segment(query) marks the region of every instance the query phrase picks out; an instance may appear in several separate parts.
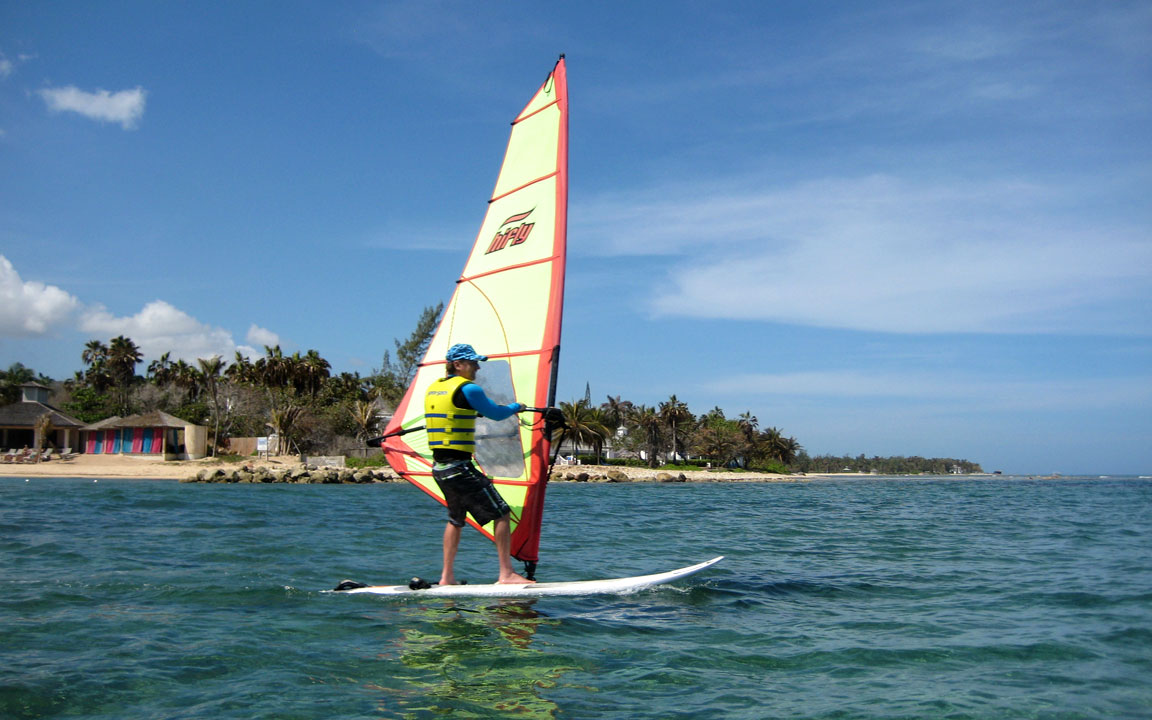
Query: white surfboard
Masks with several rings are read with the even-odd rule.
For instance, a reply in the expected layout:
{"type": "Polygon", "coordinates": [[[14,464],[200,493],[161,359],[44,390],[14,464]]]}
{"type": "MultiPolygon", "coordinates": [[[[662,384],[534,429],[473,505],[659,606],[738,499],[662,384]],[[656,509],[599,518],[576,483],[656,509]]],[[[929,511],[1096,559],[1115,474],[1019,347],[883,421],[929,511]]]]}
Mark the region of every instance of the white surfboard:
{"type": "Polygon", "coordinates": [[[342,594],[364,593],[395,596],[464,597],[528,598],[550,596],[573,596],[632,593],[687,577],[699,572],[719,562],[724,556],[719,556],[708,561],[671,571],[634,577],[566,582],[550,582],[527,584],[493,584],[434,586],[426,589],[412,589],[408,586],[368,586],[336,591],[342,594]]]}

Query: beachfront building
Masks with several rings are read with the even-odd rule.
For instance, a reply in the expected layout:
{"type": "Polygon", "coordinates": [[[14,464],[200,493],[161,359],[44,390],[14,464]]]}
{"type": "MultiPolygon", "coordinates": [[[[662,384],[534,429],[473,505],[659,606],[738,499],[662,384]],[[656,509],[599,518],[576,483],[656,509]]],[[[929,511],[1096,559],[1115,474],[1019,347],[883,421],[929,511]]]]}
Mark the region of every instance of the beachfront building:
{"type": "Polygon", "coordinates": [[[43,447],[53,449],[59,452],[69,448],[75,448],[79,442],[79,432],[85,423],[48,404],[50,389],[38,383],[31,382],[21,385],[22,397],[21,401],[0,408],[0,448],[9,449],[33,448],[35,444],[35,423],[47,413],[52,424],[43,442],[43,447]]]}
{"type": "Polygon", "coordinates": [[[85,426],[81,431],[81,451],[90,454],[113,454],[163,456],[165,460],[200,459],[207,455],[207,428],[180,419],[161,411],[154,411],[145,414],[110,418],[85,426]]]}

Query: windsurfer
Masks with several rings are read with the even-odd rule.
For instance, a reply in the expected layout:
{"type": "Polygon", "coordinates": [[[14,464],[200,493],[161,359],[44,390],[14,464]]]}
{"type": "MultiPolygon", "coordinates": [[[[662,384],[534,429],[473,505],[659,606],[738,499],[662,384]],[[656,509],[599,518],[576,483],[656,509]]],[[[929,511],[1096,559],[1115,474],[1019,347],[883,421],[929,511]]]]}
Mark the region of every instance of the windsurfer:
{"type": "Polygon", "coordinates": [[[499,583],[518,584],[533,582],[513,571],[510,552],[511,542],[510,509],[491,481],[473,462],[476,417],[481,416],[499,421],[526,409],[523,404],[496,405],[475,381],[480,365],[488,357],[479,355],[469,344],[455,344],[446,353],[446,376],[432,383],[425,396],[425,425],[434,462],[433,477],[443,494],[449,517],[443,537],[443,565],[440,585],[455,585],[454,563],[467,512],[480,526],[493,521],[493,534],[499,558],[499,583]]]}

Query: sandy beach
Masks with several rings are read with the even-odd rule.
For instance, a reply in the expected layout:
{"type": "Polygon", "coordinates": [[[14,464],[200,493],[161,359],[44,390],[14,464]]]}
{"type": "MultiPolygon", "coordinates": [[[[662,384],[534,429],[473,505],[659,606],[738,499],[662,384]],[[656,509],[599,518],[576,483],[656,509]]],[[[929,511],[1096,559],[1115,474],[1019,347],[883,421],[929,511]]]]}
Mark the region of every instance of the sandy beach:
{"type": "MultiPolygon", "coordinates": [[[[300,466],[298,457],[246,458],[243,462],[227,463],[211,458],[189,461],[164,461],[156,458],[118,455],[91,455],[83,454],[66,461],[56,459],[41,463],[0,464],[0,477],[74,477],[164,479],[186,479],[206,468],[219,468],[228,472],[248,466],[249,468],[292,469],[300,466]]],[[[557,466],[553,472],[552,481],[576,481],[582,473],[592,478],[602,477],[613,471],[624,473],[631,481],[669,481],[659,476],[663,473],[677,481],[682,473],[688,482],[791,482],[811,479],[816,476],[797,476],[755,473],[740,473],[713,471],[667,471],[630,467],[582,465],[578,466],[557,466]]]]}
{"type": "Polygon", "coordinates": [[[203,468],[238,469],[245,465],[253,467],[288,468],[300,465],[297,457],[262,459],[250,458],[240,463],[227,463],[211,458],[188,461],[164,461],[156,458],[119,455],[93,455],[81,454],[68,461],[56,459],[36,464],[0,464],[0,477],[79,477],[165,479],[181,479],[193,476],[203,468]]]}

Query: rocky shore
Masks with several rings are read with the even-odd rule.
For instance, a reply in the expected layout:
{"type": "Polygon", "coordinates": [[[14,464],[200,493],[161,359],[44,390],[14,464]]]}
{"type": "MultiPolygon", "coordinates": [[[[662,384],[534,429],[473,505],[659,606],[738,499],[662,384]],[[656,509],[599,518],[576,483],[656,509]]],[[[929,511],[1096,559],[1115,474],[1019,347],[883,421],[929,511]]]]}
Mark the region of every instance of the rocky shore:
{"type": "MultiPolygon", "coordinates": [[[[230,483],[352,484],[402,482],[401,478],[390,469],[373,468],[355,469],[299,464],[291,467],[270,467],[266,465],[245,465],[239,468],[211,467],[201,469],[194,475],[181,479],[181,482],[230,483]]],[[[645,482],[654,483],[714,482],[775,482],[804,480],[805,476],[794,476],[716,471],[694,471],[672,472],[643,468],[608,466],[571,466],[554,468],[549,482],[623,483],[645,482]]]]}
{"type": "Polygon", "coordinates": [[[403,480],[392,471],[372,468],[356,469],[349,468],[321,467],[314,465],[298,465],[288,468],[273,468],[262,465],[253,467],[248,465],[237,468],[204,468],[194,475],[181,479],[180,482],[227,483],[281,483],[304,484],[366,484],[384,482],[398,482],[403,480]]]}
{"type": "MultiPolygon", "coordinates": [[[[38,477],[89,478],[174,479],[182,482],[229,483],[361,484],[400,482],[400,478],[389,468],[363,468],[328,467],[318,463],[300,463],[298,457],[248,458],[235,462],[227,462],[213,458],[189,461],[168,461],[152,456],[136,456],[81,454],[68,461],[55,460],[36,464],[0,464],[0,477],[17,477],[26,479],[38,477]]],[[[711,483],[792,482],[813,479],[818,476],[797,476],[712,470],[670,471],[636,467],[581,465],[554,467],[550,482],[619,483],[711,483]]]]}
{"type": "Polygon", "coordinates": [[[670,471],[655,469],[621,466],[601,466],[590,465],[558,467],[553,469],[550,482],[581,482],[604,483],[643,482],[663,483],[690,482],[728,483],[735,482],[789,482],[806,480],[807,476],[713,470],[670,471]]]}

